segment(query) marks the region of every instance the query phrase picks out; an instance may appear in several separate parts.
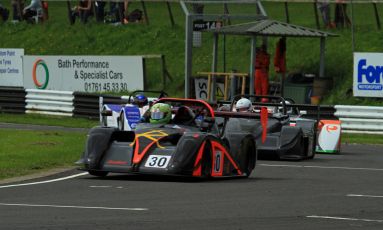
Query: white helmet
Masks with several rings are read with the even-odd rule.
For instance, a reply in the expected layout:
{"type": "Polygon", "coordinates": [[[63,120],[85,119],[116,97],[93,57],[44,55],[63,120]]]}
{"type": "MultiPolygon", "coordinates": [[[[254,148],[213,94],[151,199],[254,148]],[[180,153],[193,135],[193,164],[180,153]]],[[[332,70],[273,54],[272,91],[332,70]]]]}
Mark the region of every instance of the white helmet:
{"type": "Polygon", "coordinates": [[[235,108],[237,111],[240,110],[245,111],[243,110],[249,111],[250,109],[252,104],[250,100],[246,98],[242,98],[236,102],[235,108]]]}
{"type": "MultiPolygon", "coordinates": [[[[292,102],[286,101],[285,100],[286,109],[286,113],[288,114],[292,114],[293,110],[292,112],[292,107],[287,106],[292,104],[290,103],[292,102]]],[[[282,113],[283,111],[283,107],[279,107],[279,112],[282,113]]],[[[283,104],[283,102],[280,102],[280,104],[283,104]]]]}

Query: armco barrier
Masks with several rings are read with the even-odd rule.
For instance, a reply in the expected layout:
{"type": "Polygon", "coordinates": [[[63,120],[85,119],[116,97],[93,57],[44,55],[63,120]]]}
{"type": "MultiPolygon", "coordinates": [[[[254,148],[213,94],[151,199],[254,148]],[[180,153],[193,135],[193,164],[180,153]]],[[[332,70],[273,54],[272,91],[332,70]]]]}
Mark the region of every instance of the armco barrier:
{"type": "Polygon", "coordinates": [[[99,119],[100,114],[99,105],[99,99],[102,95],[103,99],[103,103],[106,104],[126,104],[128,100],[124,99],[123,99],[119,96],[114,96],[97,94],[89,93],[78,92],[74,92],[73,95],[74,95],[74,99],[73,103],[74,107],[73,116],[76,117],[80,117],[94,119],[99,119]]]}
{"type": "Polygon", "coordinates": [[[348,133],[364,133],[379,134],[383,134],[383,107],[375,106],[357,106],[339,105],[335,106],[336,111],[334,115],[337,116],[342,123],[341,124],[343,132],[348,133]]]}
{"type": "Polygon", "coordinates": [[[326,105],[317,106],[315,105],[299,104],[295,104],[295,105],[301,112],[305,110],[305,114],[302,115],[303,118],[319,119],[327,119],[331,120],[336,119],[338,118],[335,116],[334,117],[335,110],[334,106],[326,105]]]}
{"type": "Polygon", "coordinates": [[[20,87],[0,87],[0,112],[9,113],[25,113],[25,108],[26,104],[25,99],[26,93],[24,89],[20,87]]]}
{"type": "Polygon", "coordinates": [[[66,116],[72,116],[73,108],[74,110],[73,103],[73,93],[69,91],[40,90],[32,89],[26,89],[27,94],[26,95],[26,113],[34,113],[51,115],[66,116]]]}

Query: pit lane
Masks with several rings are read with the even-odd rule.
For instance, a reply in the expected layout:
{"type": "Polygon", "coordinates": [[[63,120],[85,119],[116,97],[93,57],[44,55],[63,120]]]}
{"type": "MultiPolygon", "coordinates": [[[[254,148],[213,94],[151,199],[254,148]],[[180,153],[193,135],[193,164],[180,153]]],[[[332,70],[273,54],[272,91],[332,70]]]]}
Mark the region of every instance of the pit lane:
{"type": "Polygon", "coordinates": [[[104,179],[83,175],[81,171],[72,170],[42,178],[14,183],[0,185],[0,211],[1,229],[183,229],[361,229],[383,229],[383,159],[382,146],[360,145],[342,145],[342,154],[334,155],[318,154],[313,160],[297,162],[275,161],[258,161],[256,169],[249,179],[224,179],[205,181],[198,181],[175,177],[159,177],[113,174],[104,179]]]}

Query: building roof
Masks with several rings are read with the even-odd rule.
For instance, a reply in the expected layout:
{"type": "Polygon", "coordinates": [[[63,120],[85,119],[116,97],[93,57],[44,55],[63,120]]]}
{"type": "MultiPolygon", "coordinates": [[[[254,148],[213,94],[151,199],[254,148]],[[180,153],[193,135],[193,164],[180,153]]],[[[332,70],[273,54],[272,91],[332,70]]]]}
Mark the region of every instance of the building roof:
{"type": "Polygon", "coordinates": [[[226,34],[239,35],[249,35],[247,36],[255,35],[274,36],[297,37],[320,37],[339,36],[336,34],[330,33],[314,29],[282,22],[274,20],[266,19],[260,19],[255,21],[247,23],[232,25],[224,26],[220,28],[205,30],[205,31],[209,32],[226,34]]]}

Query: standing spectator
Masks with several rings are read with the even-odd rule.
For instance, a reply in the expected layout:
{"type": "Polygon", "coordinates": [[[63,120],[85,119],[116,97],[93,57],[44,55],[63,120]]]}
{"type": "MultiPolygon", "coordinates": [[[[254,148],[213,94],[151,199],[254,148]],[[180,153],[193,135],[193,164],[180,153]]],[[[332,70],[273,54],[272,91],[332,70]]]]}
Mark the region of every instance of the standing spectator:
{"type": "Polygon", "coordinates": [[[104,22],[105,12],[105,8],[106,2],[102,0],[100,1],[95,1],[95,7],[96,21],[99,22],[104,22]]]}
{"type": "Polygon", "coordinates": [[[1,18],[3,22],[7,21],[9,16],[9,10],[2,6],[0,2],[0,18],[1,18]]]}
{"type": "Polygon", "coordinates": [[[336,26],[331,22],[330,11],[330,7],[329,0],[318,0],[317,3],[317,7],[319,10],[321,14],[324,25],[327,28],[332,28],[336,26]]]}
{"type": "Polygon", "coordinates": [[[111,22],[114,23],[118,23],[118,24],[123,22],[124,16],[124,2],[116,1],[112,1],[114,2],[110,2],[110,10],[109,14],[112,19],[111,22]]]}
{"type": "Polygon", "coordinates": [[[255,70],[255,89],[256,95],[268,95],[269,82],[268,75],[270,59],[270,55],[267,53],[266,46],[264,43],[259,49],[258,47],[256,51],[255,70]]]}
{"type": "Polygon", "coordinates": [[[11,0],[12,10],[13,16],[12,20],[16,22],[21,20],[22,18],[22,10],[24,6],[24,0],[11,0]]]}
{"type": "Polygon", "coordinates": [[[346,0],[336,0],[335,17],[335,23],[337,28],[342,28],[345,26],[350,26],[351,24],[351,22],[347,14],[347,8],[346,0]]]}
{"type": "Polygon", "coordinates": [[[70,23],[73,24],[75,23],[76,17],[79,17],[81,22],[85,24],[86,24],[91,13],[91,0],[80,0],[78,5],[76,6],[72,9],[70,23]]]}
{"type": "Polygon", "coordinates": [[[23,19],[30,23],[32,23],[34,22],[33,19],[34,16],[39,17],[39,14],[43,15],[42,14],[42,4],[41,0],[31,0],[31,1],[30,5],[26,6],[23,10],[23,19]]]}

